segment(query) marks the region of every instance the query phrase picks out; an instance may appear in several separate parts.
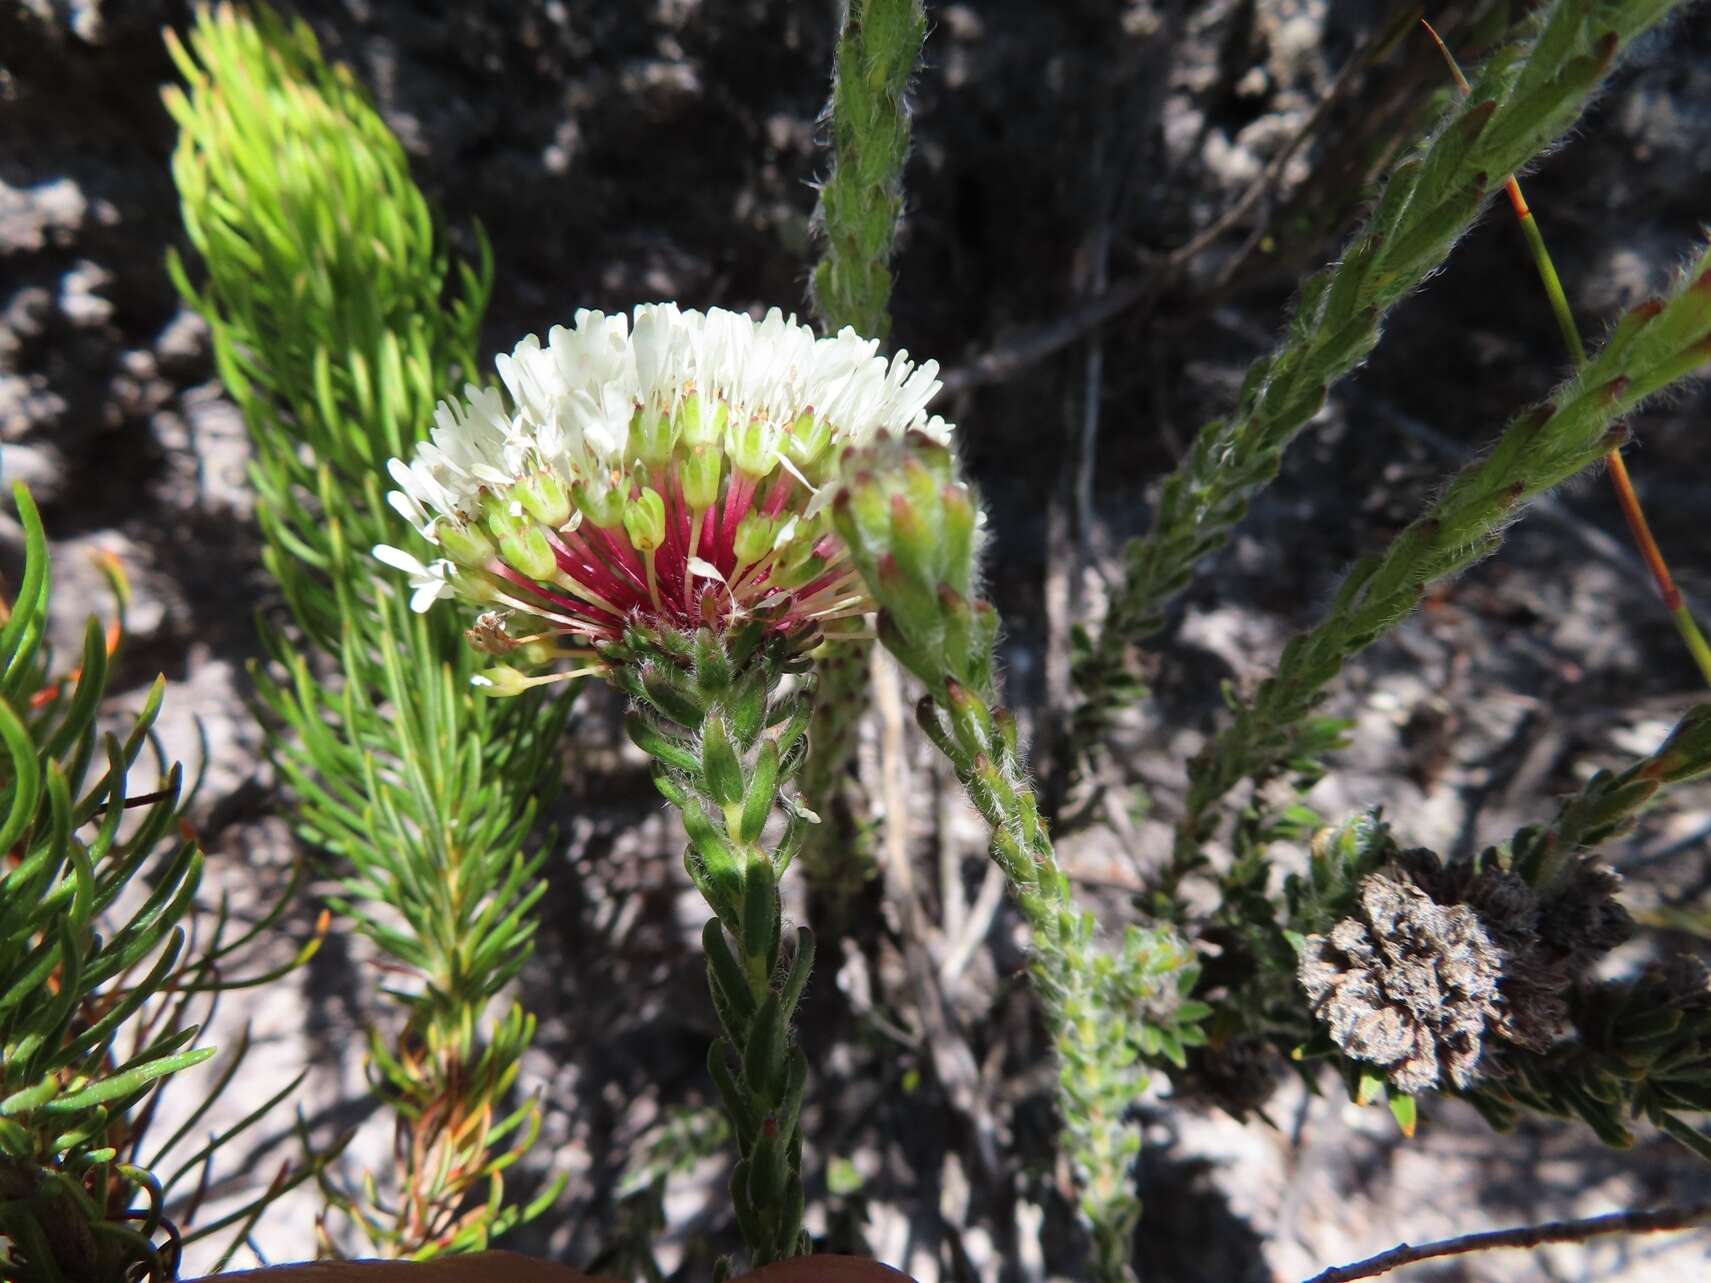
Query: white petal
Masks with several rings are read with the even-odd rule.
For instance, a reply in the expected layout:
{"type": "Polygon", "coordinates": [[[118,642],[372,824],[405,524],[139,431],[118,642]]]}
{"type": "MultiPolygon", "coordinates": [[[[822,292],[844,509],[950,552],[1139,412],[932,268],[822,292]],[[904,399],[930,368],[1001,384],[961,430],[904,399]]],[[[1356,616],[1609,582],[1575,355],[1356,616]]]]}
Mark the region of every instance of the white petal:
{"type": "Polygon", "coordinates": [[[715,565],[699,557],[689,557],[687,564],[689,571],[694,575],[714,580],[721,583],[726,583],[725,577],[715,565]]]}
{"type": "Polygon", "coordinates": [[[804,486],[811,495],[818,495],[818,490],[797,467],[783,450],[779,450],[778,459],[781,467],[804,486]]]}
{"type": "Polygon", "coordinates": [[[436,600],[452,595],[452,589],[445,580],[436,578],[417,583],[411,599],[411,609],[416,613],[426,613],[436,600]]]}
{"type": "Polygon", "coordinates": [[[387,496],[387,503],[410,524],[425,534],[429,519],[421,504],[409,493],[402,491],[390,491],[387,496]]]}
{"type": "Polygon", "coordinates": [[[412,575],[426,574],[426,568],[418,558],[403,550],[386,545],[377,545],[372,550],[372,555],[384,564],[412,575]]]}

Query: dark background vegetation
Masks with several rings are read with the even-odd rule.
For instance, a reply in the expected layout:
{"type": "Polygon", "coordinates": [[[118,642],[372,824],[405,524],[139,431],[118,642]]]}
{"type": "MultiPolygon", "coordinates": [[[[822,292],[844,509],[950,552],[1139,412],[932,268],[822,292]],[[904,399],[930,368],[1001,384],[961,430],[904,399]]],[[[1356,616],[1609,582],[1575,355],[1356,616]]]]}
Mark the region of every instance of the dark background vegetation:
{"type": "MultiPolygon", "coordinates": [[[[1442,66],[1393,0],[989,0],[932,7],[894,304],[893,342],[947,367],[941,402],[993,512],[992,592],[1007,620],[1010,689],[1051,772],[1072,619],[1096,610],[1121,540],[1145,527],[1148,491],[1279,329],[1296,279],[1331,255],[1396,145],[1446,91],[1442,66]],[[1367,56],[1387,28],[1401,38],[1382,60],[1367,56]]],[[[182,3],[0,0],[0,467],[32,484],[56,543],[64,629],[101,605],[87,550],[118,551],[138,586],[122,687],[169,675],[170,746],[210,762],[196,814],[221,885],[268,886],[290,854],[279,796],[245,701],[255,611],[270,606],[243,484],[243,426],[218,393],[203,329],[179,307],[161,262],[181,235],[168,165],[174,135],[157,93],[172,74],[158,31],[187,23],[182,3]]],[[[328,0],[295,6],[334,57],[351,63],[407,146],[460,251],[485,227],[497,269],[486,346],[497,351],[586,307],[622,310],[641,300],[810,311],[804,296],[836,7],[830,0],[498,1],[328,0]]],[[[829,1198],[827,1228],[866,1221],[874,1250],[928,1278],[1036,1278],[1072,1270],[1075,1235],[1052,1150],[1048,1066],[1019,972],[1024,949],[1006,909],[981,919],[978,955],[952,977],[938,969],[979,899],[979,837],[921,745],[902,739],[911,823],[886,847],[883,706],[862,755],[878,852],[903,852],[829,930],[803,1036],[816,1069],[809,1137],[865,1176],[859,1195],[829,1198]],[[910,897],[939,926],[925,946],[905,941],[910,897]],[[910,953],[925,948],[939,992],[923,996],[910,953]]],[[[1506,209],[1495,208],[1425,291],[1397,310],[1378,354],[1334,395],[1232,547],[1208,566],[1148,664],[1158,698],[1123,728],[1125,776],[1069,847],[1072,868],[1116,920],[1159,852],[1185,756],[1216,721],[1220,681],[1252,682],[1360,550],[1404,525],[1441,478],[1566,372],[1558,338],[1506,209]]],[[[1419,617],[1353,667],[1333,701],[1361,732],[1313,803],[1329,815],[1383,802],[1405,837],[1460,850],[1540,816],[1589,769],[1650,748],[1700,684],[1631,553],[1604,481],[1590,478],[1548,501],[1499,555],[1436,594],[1419,617]]],[[[1203,1106],[1149,1102],[1141,1261],[1150,1280],[1283,1278],[1408,1237],[1706,1194],[1706,1176],[1661,1142],[1615,1156],[1567,1126],[1497,1139],[1454,1104],[1432,1108],[1417,1142],[1290,1084],[1245,1128],[1203,1106]]],[[[549,1130],[525,1181],[552,1167],[574,1173],[564,1207],[518,1239],[581,1264],[618,1234],[618,1182],[640,1136],[671,1109],[706,1102],[702,1060],[710,1025],[676,846],[640,763],[621,749],[610,697],[583,702],[568,762],[538,956],[521,989],[543,1024],[529,1086],[546,1091],[549,1130]]],[[[1573,138],[1527,177],[1527,189],[1589,336],[1664,282],[1711,215],[1711,20],[1691,3],[1666,31],[1642,41],[1573,138]]],[[[360,948],[334,942],[297,987],[256,1007],[280,1064],[317,1063],[304,1111],[321,1126],[363,1117],[360,1028],[380,1007],[360,948]]],[[[1629,459],[1684,588],[1711,602],[1711,400],[1697,390],[1643,414],[1629,459]]],[[[1707,888],[1707,796],[1687,794],[1616,854],[1640,907],[1691,906],[1707,888]]],[[[1704,1268],[1704,1248],[1684,1239],[1663,1264],[1652,1244],[1460,1265],[1437,1279],[1647,1278],[1704,1268]]],[[[699,1270],[698,1239],[727,1243],[716,1162],[673,1183],[665,1265],[699,1270]]],[[[1447,0],[1431,15],[1466,58],[1521,5],[1447,0]]],[[[287,1257],[312,1250],[307,1202],[271,1214],[262,1245],[287,1257]]],[[[374,1120],[356,1154],[383,1162],[385,1130],[374,1120]]],[[[257,1161],[288,1144],[284,1121],[257,1161]]]]}

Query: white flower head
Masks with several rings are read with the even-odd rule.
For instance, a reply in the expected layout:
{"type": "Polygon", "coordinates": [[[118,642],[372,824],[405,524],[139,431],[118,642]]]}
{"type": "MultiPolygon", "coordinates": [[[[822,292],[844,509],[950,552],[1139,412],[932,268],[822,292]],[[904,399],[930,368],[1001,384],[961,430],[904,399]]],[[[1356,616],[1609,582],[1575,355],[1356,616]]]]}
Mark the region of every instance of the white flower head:
{"type": "Polygon", "coordinates": [[[467,387],[463,401],[440,403],[430,437],[411,460],[387,465],[399,488],[389,502],[449,558],[427,566],[394,548],[375,551],[383,561],[410,574],[416,609],[475,585],[481,603],[533,615],[578,653],[619,636],[634,617],[681,629],[764,615],[772,626],[813,635],[824,622],[872,609],[823,511],[839,459],[879,435],[917,432],[945,444],[953,428],[925,408],[940,386],[936,363],[879,356],[877,343],[847,330],[826,339],[774,308],[761,320],[728,310],[686,311],[665,303],[638,306],[630,317],[580,310],[571,327],[553,327],[544,345],[532,335],[495,362],[504,389],[467,387]]]}

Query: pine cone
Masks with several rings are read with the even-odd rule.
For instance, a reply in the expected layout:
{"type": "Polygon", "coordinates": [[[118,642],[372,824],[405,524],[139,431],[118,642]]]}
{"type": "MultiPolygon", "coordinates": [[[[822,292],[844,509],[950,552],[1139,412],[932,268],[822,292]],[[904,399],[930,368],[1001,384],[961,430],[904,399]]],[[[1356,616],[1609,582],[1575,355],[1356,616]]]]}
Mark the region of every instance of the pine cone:
{"type": "Polygon", "coordinates": [[[1459,1088],[1476,1080],[1485,1032],[1506,1023],[1499,986],[1503,973],[1503,955],[1470,906],[1439,904],[1401,868],[1394,865],[1361,881],[1357,916],[1341,920],[1326,936],[1309,936],[1298,974],[1315,1014],[1327,1023],[1333,1039],[1349,1056],[1382,1065],[1396,1088],[1413,1095],[1437,1086],[1443,1073],[1459,1088]]]}
{"type": "Polygon", "coordinates": [[[1622,880],[1613,870],[1591,858],[1581,858],[1543,905],[1541,932],[1543,939],[1577,971],[1629,939],[1635,928],[1631,917],[1615,896],[1622,880]]]}

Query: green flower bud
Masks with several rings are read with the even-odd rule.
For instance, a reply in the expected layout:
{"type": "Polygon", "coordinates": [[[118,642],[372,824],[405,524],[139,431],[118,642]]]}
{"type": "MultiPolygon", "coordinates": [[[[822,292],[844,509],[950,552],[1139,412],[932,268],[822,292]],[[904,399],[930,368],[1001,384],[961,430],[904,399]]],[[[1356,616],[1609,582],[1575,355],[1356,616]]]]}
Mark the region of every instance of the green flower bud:
{"type": "Polygon", "coordinates": [[[818,419],[810,410],[799,416],[786,436],[784,444],[791,460],[811,482],[819,482],[829,459],[832,430],[830,423],[818,419]]]}
{"type": "Polygon", "coordinates": [[[682,443],[691,447],[716,445],[725,433],[728,417],[728,406],[716,399],[709,402],[696,393],[684,398],[677,411],[678,429],[682,443]]]}
{"type": "MultiPolygon", "coordinates": [[[[880,556],[868,585],[885,613],[891,616],[899,631],[914,640],[916,646],[934,650],[941,649],[945,625],[938,591],[902,566],[895,554],[887,553],[880,556]]],[[[925,680],[931,680],[931,674],[919,674],[925,680]]],[[[937,662],[944,663],[942,655],[937,662]]]]}
{"type": "MultiPolygon", "coordinates": [[[[897,631],[908,634],[923,651],[943,646],[950,621],[945,617],[943,602],[971,597],[979,542],[979,512],[967,487],[954,477],[954,456],[916,432],[902,439],[883,439],[845,458],[845,482],[832,507],[833,523],[880,605],[893,615],[897,631]]],[[[952,666],[970,677],[980,668],[984,649],[973,615],[957,621],[958,654],[952,666]]]]}
{"type": "Polygon", "coordinates": [[[624,506],[622,520],[632,545],[643,553],[655,550],[663,543],[665,535],[665,508],[662,496],[653,487],[644,487],[639,496],[624,506]]]}
{"type": "Polygon", "coordinates": [[[717,448],[703,445],[692,447],[682,458],[679,465],[680,480],[685,501],[691,508],[697,510],[710,508],[718,499],[724,459],[723,454],[717,448]]]}
{"type": "Polygon", "coordinates": [[[550,581],[556,578],[558,570],[557,557],[544,531],[539,525],[531,524],[516,533],[504,536],[499,541],[500,555],[506,563],[523,575],[538,581],[550,581]]]}
{"type": "Polygon", "coordinates": [[[497,598],[489,575],[481,573],[479,569],[457,567],[449,574],[448,580],[460,598],[477,605],[483,606],[495,603],[497,598]]]}
{"type": "Polygon", "coordinates": [[[504,698],[518,696],[535,684],[539,684],[539,678],[532,678],[511,665],[501,664],[484,670],[472,679],[472,684],[484,695],[496,698],[504,698]]]}
{"type": "Polygon", "coordinates": [[[966,485],[954,483],[945,485],[941,493],[944,573],[945,581],[952,589],[965,596],[971,592],[971,585],[976,556],[976,540],[979,527],[979,511],[966,485]]]}
{"type": "Polygon", "coordinates": [[[662,469],[670,458],[678,436],[678,422],[671,414],[644,407],[636,412],[631,424],[629,442],[631,454],[653,470],[662,469]]]}
{"type": "Polygon", "coordinates": [[[912,507],[929,526],[938,526],[941,515],[941,492],[942,480],[922,459],[918,453],[911,453],[903,464],[902,489],[912,507]]]}
{"type": "Polygon", "coordinates": [[[574,502],[586,519],[595,526],[604,529],[612,529],[621,524],[623,518],[624,497],[617,487],[609,485],[599,488],[578,482],[573,489],[574,502]]]}
{"type": "Polygon", "coordinates": [[[943,626],[942,661],[948,673],[976,689],[986,686],[990,680],[992,655],[996,641],[998,620],[996,612],[989,602],[981,601],[971,602],[947,584],[939,588],[940,616],[943,626]]]}
{"type": "Polygon", "coordinates": [[[869,565],[890,549],[890,503],[885,488],[872,473],[864,471],[856,474],[846,489],[837,496],[833,505],[833,525],[860,564],[869,565]]]}
{"type": "Polygon", "coordinates": [[[777,530],[777,522],[758,511],[751,510],[739,522],[734,539],[735,554],[740,565],[747,565],[760,560],[770,552],[777,530]]]}
{"type": "Polygon", "coordinates": [[[495,554],[493,543],[478,526],[460,524],[448,519],[442,519],[434,529],[435,541],[448,558],[457,565],[466,569],[477,570],[487,567],[495,554]]]}
{"type": "Polygon", "coordinates": [[[570,518],[572,510],[571,499],[562,481],[556,476],[547,472],[540,472],[523,479],[513,490],[514,497],[519,501],[527,512],[543,525],[555,530],[562,528],[570,518]]]}
{"type": "Polygon", "coordinates": [[[757,480],[769,475],[778,463],[778,430],[766,420],[756,417],[741,425],[731,424],[727,432],[726,450],[731,457],[733,466],[749,477],[757,480]]]}
{"type": "Polygon", "coordinates": [[[911,430],[904,436],[904,443],[912,458],[927,468],[937,483],[944,485],[956,480],[955,456],[948,446],[935,441],[918,431],[911,430]]]}
{"type": "Polygon", "coordinates": [[[890,549],[902,572],[921,585],[936,588],[939,580],[941,542],[936,518],[940,515],[937,492],[933,490],[930,506],[924,506],[902,493],[893,493],[890,498],[890,549]]]}

